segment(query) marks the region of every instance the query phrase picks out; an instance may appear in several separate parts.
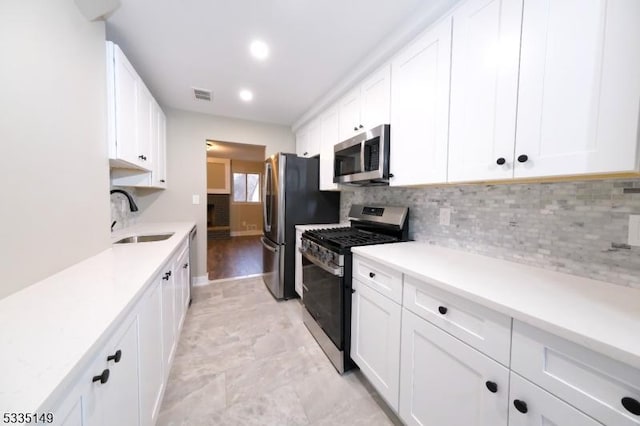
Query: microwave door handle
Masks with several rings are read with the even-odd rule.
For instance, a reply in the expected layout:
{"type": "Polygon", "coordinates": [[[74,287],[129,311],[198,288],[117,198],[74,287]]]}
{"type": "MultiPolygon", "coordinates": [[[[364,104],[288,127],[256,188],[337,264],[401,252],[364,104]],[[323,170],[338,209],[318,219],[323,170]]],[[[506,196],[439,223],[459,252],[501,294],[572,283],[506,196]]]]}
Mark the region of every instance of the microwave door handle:
{"type": "Polygon", "coordinates": [[[361,163],[361,167],[360,171],[361,173],[365,173],[366,172],[365,167],[365,145],[366,139],[361,142],[360,157],[361,163]]]}

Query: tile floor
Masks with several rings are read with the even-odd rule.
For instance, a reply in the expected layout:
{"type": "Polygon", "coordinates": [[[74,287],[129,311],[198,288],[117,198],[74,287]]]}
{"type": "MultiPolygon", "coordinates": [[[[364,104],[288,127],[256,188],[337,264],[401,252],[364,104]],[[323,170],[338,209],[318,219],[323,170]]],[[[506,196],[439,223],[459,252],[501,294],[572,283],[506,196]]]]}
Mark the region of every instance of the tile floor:
{"type": "Polygon", "coordinates": [[[261,277],[224,282],[194,289],[193,304],[187,313],[157,425],[365,425],[369,426],[401,424],[357,370],[340,376],[302,323],[299,299],[282,302],[275,301],[262,282],[261,277]]]}

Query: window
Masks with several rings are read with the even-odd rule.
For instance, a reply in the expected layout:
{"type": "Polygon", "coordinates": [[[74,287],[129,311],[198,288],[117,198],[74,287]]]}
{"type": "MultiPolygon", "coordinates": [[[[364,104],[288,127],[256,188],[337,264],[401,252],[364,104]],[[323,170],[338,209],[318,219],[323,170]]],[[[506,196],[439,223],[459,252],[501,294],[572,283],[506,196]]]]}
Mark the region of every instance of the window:
{"type": "Polygon", "coordinates": [[[260,203],[260,174],[242,173],[233,173],[233,202],[243,202],[260,203]]]}

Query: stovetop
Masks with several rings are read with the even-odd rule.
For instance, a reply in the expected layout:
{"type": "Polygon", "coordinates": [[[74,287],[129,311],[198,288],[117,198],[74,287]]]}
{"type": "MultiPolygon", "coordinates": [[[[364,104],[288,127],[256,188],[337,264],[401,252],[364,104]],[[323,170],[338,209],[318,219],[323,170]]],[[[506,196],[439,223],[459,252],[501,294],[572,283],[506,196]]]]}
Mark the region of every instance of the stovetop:
{"type": "Polygon", "coordinates": [[[335,248],[343,250],[358,246],[387,243],[400,241],[398,238],[389,235],[362,230],[354,227],[342,227],[340,228],[327,228],[311,230],[304,232],[305,236],[328,248],[335,248]]]}

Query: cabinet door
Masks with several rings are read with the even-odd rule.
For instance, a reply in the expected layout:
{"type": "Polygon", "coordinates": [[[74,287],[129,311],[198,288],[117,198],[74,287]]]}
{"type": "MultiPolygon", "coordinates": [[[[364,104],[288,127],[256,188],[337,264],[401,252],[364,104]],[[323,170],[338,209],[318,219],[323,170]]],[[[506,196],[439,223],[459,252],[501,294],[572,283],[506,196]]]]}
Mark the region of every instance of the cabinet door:
{"type": "Polygon", "coordinates": [[[166,123],[164,115],[158,104],[154,101],[153,103],[151,133],[151,153],[153,161],[153,167],[151,175],[151,181],[150,185],[154,187],[166,188],[166,123]]]}
{"type": "Polygon", "coordinates": [[[378,392],[396,412],[398,411],[400,360],[400,332],[401,310],[400,305],[389,299],[354,278],[353,285],[355,292],[352,299],[351,346],[351,357],[378,392]]]}
{"type": "Polygon", "coordinates": [[[367,78],[363,83],[361,87],[361,124],[365,127],[361,130],[368,130],[376,126],[383,124],[389,124],[390,120],[390,106],[391,80],[390,65],[387,64],[367,78]]]}
{"type": "Polygon", "coordinates": [[[527,162],[515,162],[515,177],[523,177],[629,171],[636,168],[640,85],[640,49],[636,46],[640,36],[640,3],[636,0],[526,0],[523,19],[516,147],[515,156],[527,155],[527,162]]]}
{"type": "Polygon", "coordinates": [[[163,372],[162,339],[162,285],[163,281],[159,276],[141,301],[139,315],[139,346],[140,368],[139,374],[140,394],[140,417],[142,426],[155,424],[156,417],[160,407],[164,376],[163,372]]]}
{"type": "Polygon", "coordinates": [[[182,286],[181,288],[182,292],[183,316],[183,322],[189,305],[190,291],[190,268],[191,268],[189,260],[189,249],[187,246],[187,249],[183,256],[181,265],[182,281],[182,286]]]}
{"type": "Polygon", "coordinates": [[[112,350],[106,356],[116,356],[120,350],[120,359],[108,361],[108,367],[110,371],[109,379],[105,386],[105,390],[101,403],[104,407],[104,425],[139,425],[138,362],[138,327],[137,316],[134,319],[127,324],[123,334],[117,336],[115,341],[108,348],[112,350]]]}
{"type": "Polygon", "coordinates": [[[307,125],[299,130],[296,134],[296,154],[301,157],[309,157],[309,139],[310,135],[309,130],[307,125]]]}
{"type": "Polygon", "coordinates": [[[338,108],[334,107],[326,112],[321,117],[321,136],[320,159],[320,190],[337,190],[339,185],[333,182],[334,172],[334,145],[340,143],[339,132],[339,115],[338,108]]]}
{"type": "Polygon", "coordinates": [[[161,187],[166,188],[167,184],[166,165],[167,154],[166,141],[166,117],[162,110],[158,107],[157,115],[158,123],[158,154],[154,159],[155,185],[161,187]]]}
{"type": "Polygon", "coordinates": [[[322,135],[321,123],[320,119],[314,119],[309,125],[309,134],[307,144],[307,155],[304,157],[312,157],[316,156],[320,154],[320,150],[322,135]]]}
{"type": "Polygon", "coordinates": [[[509,372],[506,368],[407,310],[402,310],[402,348],[400,406],[400,418],[409,425],[437,425],[494,426],[507,425],[509,372]]]}
{"type": "Polygon", "coordinates": [[[452,182],[511,178],[513,174],[513,155],[515,136],[518,71],[522,10],[522,0],[469,0],[454,12],[452,49],[448,180],[452,182]],[[503,166],[496,163],[501,157],[505,160],[503,166]]]}
{"type": "Polygon", "coordinates": [[[391,185],[408,185],[447,182],[447,161],[450,59],[451,49],[451,19],[447,19],[415,40],[392,61],[392,100],[393,104],[391,120],[390,171],[395,176],[389,181],[391,185]]]}
{"type": "Polygon", "coordinates": [[[295,266],[295,290],[298,295],[302,298],[303,297],[302,278],[302,255],[300,251],[301,245],[301,239],[302,231],[296,230],[296,235],[295,266]]]}
{"type": "Polygon", "coordinates": [[[138,85],[137,112],[137,121],[136,125],[137,131],[137,158],[139,158],[143,167],[148,170],[152,170],[153,158],[151,153],[152,141],[152,134],[154,134],[152,128],[154,120],[153,117],[155,101],[144,84],[140,81],[138,85]]]}
{"type": "Polygon", "coordinates": [[[364,130],[364,126],[361,121],[360,113],[361,109],[360,100],[361,102],[360,91],[360,87],[358,87],[347,94],[339,103],[339,124],[340,128],[339,133],[339,138],[341,142],[360,133],[364,130]]]}
{"type": "Polygon", "coordinates": [[[138,114],[137,110],[140,80],[136,72],[124,55],[118,46],[114,46],[114,52],[115,92],[116,134],[117,158],[142,167],[142,161],[138,158],[137,133],[137,120],[138,114]]]}
{"type": "Polygon", "coordinates": [[[601,426],[602,424],[594,420],[563,401],[516,374],[512,372],[510,388],[509,425],[514,426],[601,426]]]}
{"type": "Polygon", "coordinates": [[[167,378],[170,368],[170,363],[173,355],[174,343],[176,338],[175,329],[175,292],[173,286],[173,279],[164,273],[169,271],[167,267],[167,271],[163,272],[161,280],[162,284],[162,316],[163,338],[163,357],[164,377],[167,378]]]}

